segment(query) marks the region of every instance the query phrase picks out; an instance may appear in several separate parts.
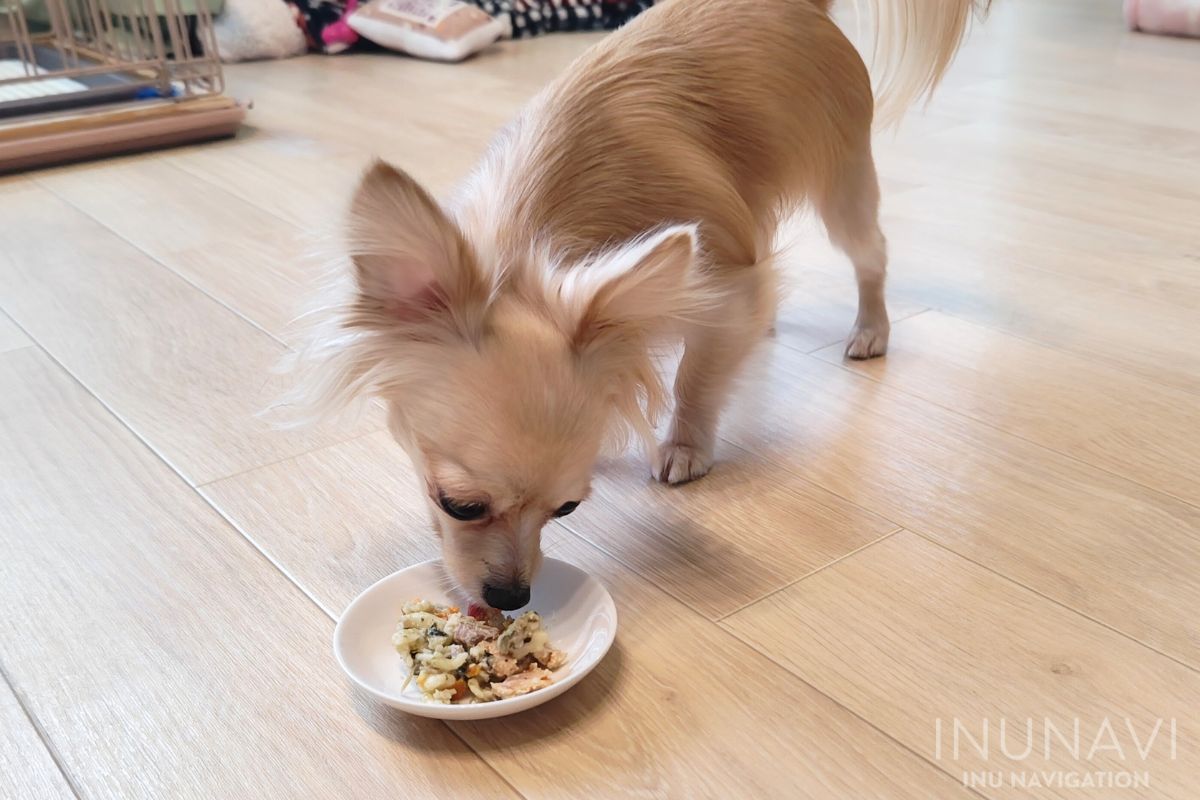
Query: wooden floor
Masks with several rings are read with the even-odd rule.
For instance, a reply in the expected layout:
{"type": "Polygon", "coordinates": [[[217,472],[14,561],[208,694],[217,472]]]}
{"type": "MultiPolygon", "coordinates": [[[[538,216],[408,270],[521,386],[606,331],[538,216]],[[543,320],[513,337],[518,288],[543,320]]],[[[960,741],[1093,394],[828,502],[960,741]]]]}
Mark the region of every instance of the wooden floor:
{"type": "Polygon", "coordinates": [[[0,179],[0,795],[7,798],[531,798],[1200,797],[1200,43],[1125,33],[1114,1],[998,0],[990,25],[975,34],[932,106],[877,143],[892,261],[893,350],[885,360],[843,364],[839,344],[854,316],[851,269],[800,219],[786,264],[792,292],[723,426],[719,465],[705,481],[674,490],[652,484],[634,455],[603,465],[592,501],[547,532],[548,549],[601,577],[622,614],[617,644],[596,673],[560,699],[512,719],[447,725],[384,710],[350,687],[330,655],[332,625],[351,597],[380,576],[437,552],[406,462],[379,420],[284,433],[257,414],[285,385],[270,369],[293,341],[288,325],[317,272],[303,253],[338,214],[357,171],[372,152],[394,159],[441,192],[466,171],[498,124],[596,37],[566,35],[504,46],[470,63],[447,67],[378,54],[238,66],[228,70],[231,93],[256,102],[245,134],[230,142],[0,179]]]}

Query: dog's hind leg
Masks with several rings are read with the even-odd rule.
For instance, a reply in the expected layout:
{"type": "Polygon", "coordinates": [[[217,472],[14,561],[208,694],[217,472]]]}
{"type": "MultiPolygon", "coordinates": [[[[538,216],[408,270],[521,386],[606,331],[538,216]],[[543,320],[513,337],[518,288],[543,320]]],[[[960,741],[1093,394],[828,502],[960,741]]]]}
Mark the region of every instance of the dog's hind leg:
{"type": "Polygon", "coordinates": [[[676,376],[674,387],[675,409],[667,438],[661,444],[652,463],[652,475],[664,483],[677,484],[703,477],[712,466],[718,419],[738,370],[749,353],[762,339],[773,318],[775,299],[775,277],[770,260],[753,266],[726,271],[721,278],[724,299],[701,319],[690,325],[685,334],[685,349],[676,376]]]}
{"type": "Polygon", "coordinates": [[[887,349],[890,327],[884,292],[887,260],[885,239],[878,225],[879,191],[876,174],[868,142],[843,162],[824,191],[814,199],[832,243],[846,254],[853,263],[858,285],[858,317],[846,344],[845,355],[853,359],[865,359],[883,355],[887,349]]]}

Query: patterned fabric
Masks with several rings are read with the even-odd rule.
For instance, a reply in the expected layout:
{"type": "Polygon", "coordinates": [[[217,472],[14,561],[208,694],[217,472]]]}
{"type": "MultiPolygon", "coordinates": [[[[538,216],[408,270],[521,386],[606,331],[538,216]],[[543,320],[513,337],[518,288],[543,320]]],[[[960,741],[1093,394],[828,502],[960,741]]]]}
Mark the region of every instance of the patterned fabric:
{"type": "MultiPolygon", "coordinates": [[[[527,38],[555,32],[610,30],[617,28],[654,4],[655,0],[463,0],[477,6],[490,15],[509,21],[512,39],[527,38]]],[[[343,21],[354,9],[354,3],[349,0],[284,0],[290,7],[298,25],[305,33],[310,50],[329,54],[341,52],[355,44],[358,38],[343,21]]]]}
{"type": "Polygon", "coordinates": [[[331,54],[345,51],[353,41],[346,42],[331,34],[339,30],[338,23],[354,9],[348,6],[347,0],[285,0],[291,8],[297,24],[304,31],[310,51],[331,54]]]}
{"type": "Polygon", "coordinates": [[[615,29],[654,4],[654,0],[468,0],[490,15],[509,20],[513,39],[537,36],[545,33],[615,29]]]}

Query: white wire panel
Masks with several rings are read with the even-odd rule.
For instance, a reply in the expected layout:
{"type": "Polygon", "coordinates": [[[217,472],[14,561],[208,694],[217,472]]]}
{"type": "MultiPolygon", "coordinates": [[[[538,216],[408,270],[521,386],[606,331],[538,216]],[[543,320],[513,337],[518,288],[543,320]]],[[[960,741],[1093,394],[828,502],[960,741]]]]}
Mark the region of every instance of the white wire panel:
{"type": "MultiPolygon", "coordinates": [[[[86,84],[67,78],[49,78],[32,82],[20,80],[10,83],[0,83],[0,103],[84,91],[88,88],[86,84]]],[[[29,77],[32,66],[21,60],[12,59],[0,59],[0,81],[29,77]]],[[[33,74],[44,74],[35,64],[32,68],[33,74]]]]}

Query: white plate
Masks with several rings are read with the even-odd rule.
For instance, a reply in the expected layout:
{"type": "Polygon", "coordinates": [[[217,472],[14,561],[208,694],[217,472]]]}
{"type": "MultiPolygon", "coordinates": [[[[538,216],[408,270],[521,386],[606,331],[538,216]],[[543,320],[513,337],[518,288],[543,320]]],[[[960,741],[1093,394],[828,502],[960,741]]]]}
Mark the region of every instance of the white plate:
{"type": "Polygon", "coordinates": [[[451,705],[426,702],[415,682],[401,692],[408,670],[391,641],[404,602],[416,598],[465,607],[465,602],[446,591],[450,583],[439,560],[424,562],[389,575],[365,590],[346,608],[334,631],[334,652],[342,668],[359,686],[382,702],[411,714],[446,719],[482,719],[508,715],[540,705],[566,691],[591,671],[606,654],[615,637],[617,621],[615,606],[608,592],[598,580],[569,563],[547,557],[532,587],[530,604],[523,609],[506,613],[514,616],[527,609],[539,612],[554,647],[567,653],[567,663],[556,671],[552,685],[522,696],[485,703],[451,705]]]}

